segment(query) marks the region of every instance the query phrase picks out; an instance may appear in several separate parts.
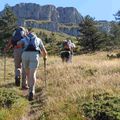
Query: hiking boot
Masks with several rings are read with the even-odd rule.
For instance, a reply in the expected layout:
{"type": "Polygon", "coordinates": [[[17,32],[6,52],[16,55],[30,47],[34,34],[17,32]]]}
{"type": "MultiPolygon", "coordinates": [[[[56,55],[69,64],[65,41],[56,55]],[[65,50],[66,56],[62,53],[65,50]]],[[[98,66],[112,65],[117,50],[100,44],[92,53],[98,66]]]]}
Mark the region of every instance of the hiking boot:
{"type": "Polygon", "coordinates": [[[31,101],[34,99],[34,95],[33,92],[30,92],[29,95],[28,100],[31,101]]]}
{"type": "Polygon", "coordinates": [[[20,76],[16,76],[15,79],[15,85],[19,87],[20,85],[20,76]]]}
{"type": "Polygon", "coordinates": [[[30,88],[26,85],[27,86],[22,86],[22,90],[26,90],[30,88]]]}

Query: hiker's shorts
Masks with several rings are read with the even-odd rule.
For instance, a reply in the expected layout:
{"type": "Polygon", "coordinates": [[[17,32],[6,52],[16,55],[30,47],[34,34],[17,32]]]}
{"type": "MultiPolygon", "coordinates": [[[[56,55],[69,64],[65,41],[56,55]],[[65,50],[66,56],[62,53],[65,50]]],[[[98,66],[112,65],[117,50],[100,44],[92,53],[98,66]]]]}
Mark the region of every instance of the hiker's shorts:
{"type": "Polygon", "coordinates": [[[24,68],[27,69],[33,69],[31,68],[36,69],[39,65],[39,52],[34,51],[36,52],[31,51],[33,52],[28,51],[24,51],[22,55],[22,63],[24,68]]]}
{"type": "Polygon", "coordinates": [[[71,52],[69,51],[62,51],[61,54],[61,58],[65,58],[69,59],[71,55],[71,52]]]}

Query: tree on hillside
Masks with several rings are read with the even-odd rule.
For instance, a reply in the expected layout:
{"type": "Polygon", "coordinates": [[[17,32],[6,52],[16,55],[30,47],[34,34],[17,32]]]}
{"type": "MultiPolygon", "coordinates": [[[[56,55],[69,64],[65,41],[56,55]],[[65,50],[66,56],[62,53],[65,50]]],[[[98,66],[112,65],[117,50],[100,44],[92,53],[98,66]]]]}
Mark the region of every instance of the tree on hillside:
{"type": "Polygon", "coordinates": [[[112,24],[111,22],[111,29],[110,34],[111,32],[113,44],[117,46],[120,45],[120,24],[119,26],[117,22],[113,22],[112,24]]]}
{"type": "Polygon", "coordinates": [[[58,53],[58,49],[56,36],[54,32],[51,32],[50,36],[49,37],[49,46],[50,44],[49,48],[51,49],[50,53],[51,51],[51,54],[55,55],[56,53],[57,51],[58,53]]]}
{"type": "Polygon", "coordinates": [[[56,36],[54,32],[51,32],[50,36],[49,40],[50,38],[51,45],[55,44],[56,40],[56,36]]]}
{"type": "Polygon", "coordinates": [[[0,48],[4,47],[4,45],[9,37],[13,34],[12,33],[16,26],[16,18],[11,9],[9,5],[6,5],[4,11],[4,12],[0,18],[0,48]]]}
{"type": "Polygon", "coordinates": [[[93,18],[88,15],[84,17],[83,22],[80,23],[79,26],[80,37],[79,38],[79,43],[82,48],[82,50],[84,50],[88,52],[91,51],[93,52],[100,49],[100,45],[102,44],[104,40],[103,41],[102,33],[97,29],[96,24],[96,23],[93,18]]]}
{"type": "Polygon", "coordinates": [[[120,10],[117,10],[119,11],[115,14],[114,15],[115,19],[119,21],[120,21],[120,10]]]}
{"type": "Polygon", "coordinates": [[[116,21],[112,22],[111,25],[111,31],[110,32],[112,36],[113,43],[115,46],[119,46],[120,44],[120,10],[115,14],[114,15],[116,21]]]}

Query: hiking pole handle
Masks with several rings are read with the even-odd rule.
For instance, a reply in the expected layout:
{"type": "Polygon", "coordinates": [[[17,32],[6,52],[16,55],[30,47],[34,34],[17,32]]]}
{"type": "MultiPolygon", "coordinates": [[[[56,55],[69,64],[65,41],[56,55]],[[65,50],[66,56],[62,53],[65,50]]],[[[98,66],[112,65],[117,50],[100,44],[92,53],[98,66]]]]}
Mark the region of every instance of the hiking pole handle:
{"type": "Polygon", "coordinates": [[[44,58],[43,57],[44,61],[44,73],[45,77],[44,75],[45,79],[45,89],[47,86],[47,80],[46,75],[47,77],[46,68],[46,60],[48,59],[44,58]]]}

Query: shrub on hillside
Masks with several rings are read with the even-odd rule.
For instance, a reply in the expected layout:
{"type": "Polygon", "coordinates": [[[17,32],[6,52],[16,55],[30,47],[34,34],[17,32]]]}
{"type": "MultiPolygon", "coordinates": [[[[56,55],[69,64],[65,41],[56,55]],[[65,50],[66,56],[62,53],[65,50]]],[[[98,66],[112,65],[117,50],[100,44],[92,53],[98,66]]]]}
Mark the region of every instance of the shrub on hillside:
{"type": "Polygon", "coordinates": [[[6,89],[0,89],[0,109],[3,108],[11,108],[11,107],[16,101],[17,100],[20,98],[18,95],[16,95],[15,91],[11,90],[10,91],[6,89]]]}
{"type": "Polygon", "coordinates": [[[82,107],[82,110],[85,116],[91,120],[120,120],[120,97],[118,97],[112,96],[106,93],[104,94],[93,95],[93,100],[91,101],[86,101],[88,102],[81,104],[83,105],[79,107],[82,107]]]}
{"type": "Polygon", "coordinates": [[[27,100],[24,99],[20,96],[13,90],[4,88],[1,88],[0,91],[0,120],[18,120],[22,118],[26,113],[26,111],[27,111],[29,107],[28,108],[28,104],[27,100]]]}

